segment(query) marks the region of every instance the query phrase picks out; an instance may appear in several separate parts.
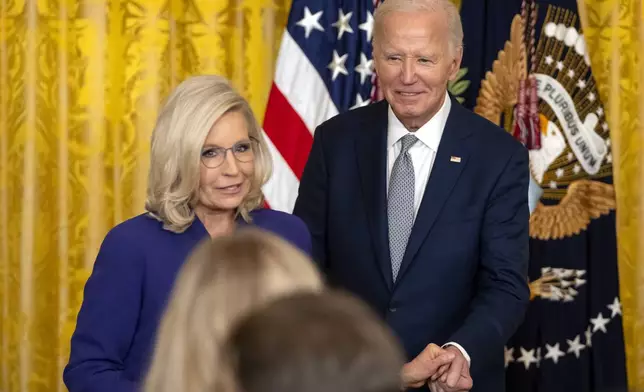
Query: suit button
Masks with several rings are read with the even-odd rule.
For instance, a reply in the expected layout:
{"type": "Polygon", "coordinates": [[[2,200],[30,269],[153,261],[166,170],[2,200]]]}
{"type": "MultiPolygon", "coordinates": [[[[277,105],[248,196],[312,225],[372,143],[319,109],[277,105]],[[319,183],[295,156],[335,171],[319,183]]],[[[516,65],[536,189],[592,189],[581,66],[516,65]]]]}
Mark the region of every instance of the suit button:
{"type": "Polygon", "coordinates": [[[389,310],[390,313],[396,312],[397,308],[395,307],[390,307],[389,310]]]}

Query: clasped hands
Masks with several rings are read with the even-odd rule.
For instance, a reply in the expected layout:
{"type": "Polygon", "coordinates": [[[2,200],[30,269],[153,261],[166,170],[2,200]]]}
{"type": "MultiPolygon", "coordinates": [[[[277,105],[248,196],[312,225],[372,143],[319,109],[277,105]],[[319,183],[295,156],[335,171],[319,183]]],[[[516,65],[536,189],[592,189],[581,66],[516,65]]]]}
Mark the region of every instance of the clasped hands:
{"type": "Polygon", "coordinates": [[[432,343],[427,346],[420,354],[411,361],[404,365],[402,371],[403,388],[418,388],[427,383],[432,392],[459,392],[468,391],[473,387],[473,382],[469,372],[469,364],[459,349],[453,346],[449,346],[442,348],[432,343]]]}

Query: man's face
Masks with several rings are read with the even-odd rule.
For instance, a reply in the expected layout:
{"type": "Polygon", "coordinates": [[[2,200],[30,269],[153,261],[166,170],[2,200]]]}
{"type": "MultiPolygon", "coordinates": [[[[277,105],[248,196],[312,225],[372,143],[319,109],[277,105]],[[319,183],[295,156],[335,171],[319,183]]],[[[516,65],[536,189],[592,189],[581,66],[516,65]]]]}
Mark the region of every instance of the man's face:
{"type": "Polygon", "coordinates": [[[385,15],[374,43],[374,61],[381,90],[396,115],[408,129],[415,130],[431,119],[441,107],[445,96],[448,81],[454,78],[460,66],[462,55],[462,48],[453,48],[450,42],[446,14],[441,11],[432,12],[423,11],[414,13],[408,12],[392,12],[385,15]]]}

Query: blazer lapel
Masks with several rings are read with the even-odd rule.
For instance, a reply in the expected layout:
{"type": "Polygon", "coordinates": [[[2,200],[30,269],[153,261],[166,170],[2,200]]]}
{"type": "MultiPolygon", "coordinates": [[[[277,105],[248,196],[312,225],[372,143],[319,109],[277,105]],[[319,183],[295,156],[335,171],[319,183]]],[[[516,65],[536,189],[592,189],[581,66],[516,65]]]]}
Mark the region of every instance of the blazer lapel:
{"type": "Polygon", "coordinates": [[[418,211],[402,262],[397,281],[401,280],[406,270],[414,259],[421,245],[428,235],[438,215],[453,189],[461,173],[468,161],[468,152],[463,140],[469,136],[471,132],[467,126],[459,121],[460,116],[459,111],[466,110],[456,100],[452,100],[452,105],[439,146],[421,204],[418,211]]]}
{"type": "Polygon", "coordinates": [[[388,288],[392,290],[393,285],[388,242],[386,192],[387,152],[387,103],[383,101],[372,105],[373,111],[372,115],[366,116],[355,145],[364,204],[369,222],[370,232],[373,245],[376,252],[377,262],[388,288]]]}

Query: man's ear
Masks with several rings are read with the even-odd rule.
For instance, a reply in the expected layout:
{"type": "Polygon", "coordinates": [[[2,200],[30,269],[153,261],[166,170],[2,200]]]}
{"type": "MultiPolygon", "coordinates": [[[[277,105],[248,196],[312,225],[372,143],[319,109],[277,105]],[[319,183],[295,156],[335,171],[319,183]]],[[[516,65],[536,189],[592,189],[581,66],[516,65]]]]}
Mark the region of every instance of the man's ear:
{"type": "Polygon", "coordinates": [[[460,45],[454,49],[454,56],[450,65],[449,74],[449,79],[450,81],[454,81],[459,70],[461,65],[463,54],[463,47],[464,46],[460,45]]]}
{"type": "Polygon", "coordinates": [[[372,56],[374,72],[375,72],[377,76],[378,73],[378,59],[380,55],[380,51],[374,38],[372,41],[372,56]]]}

